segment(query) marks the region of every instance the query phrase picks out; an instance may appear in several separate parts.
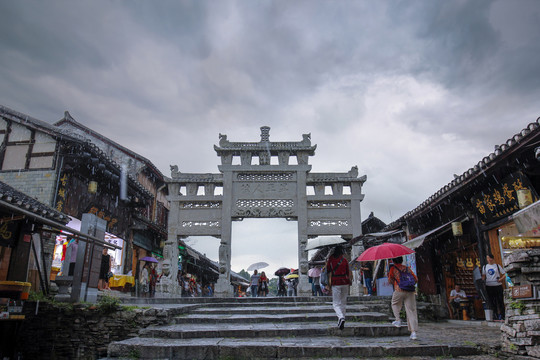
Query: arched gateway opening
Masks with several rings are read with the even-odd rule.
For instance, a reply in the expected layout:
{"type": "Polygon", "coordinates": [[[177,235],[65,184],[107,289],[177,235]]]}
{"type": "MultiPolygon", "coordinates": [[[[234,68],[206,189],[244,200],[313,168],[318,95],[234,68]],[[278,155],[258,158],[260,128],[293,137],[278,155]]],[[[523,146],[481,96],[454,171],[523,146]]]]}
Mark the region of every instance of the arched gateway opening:
{"type": "MultiPolygon", "coordinates": [[[[316,145],[312,146],[310,134],[303,134],[300,142],[271,142],[269,138],[270,127],[261,127],[261,140],[257,142],[230,142],[225,135],[219,134],[219,145],[213,147],[221,159],[220,173],[202,174],[178,172],[178,166],[171,166],[171,178],[168,182],[170,206],[167,241],[164,248],[164,257],[170,265],[170,283],[161,291],[174,295],[180,293],[176,281],[178,251],[177,242],[180,237],[202,235],[220,238],[219,253],[219,278],[214,290],[217,297],[228,297],[234,295],[230,281],[231,261],[232,221],[241,221],[247,218],[283,218],[297,223],[297,239],[299,276],[298,294],[305,297],[311,293],[307,275],[308,269],[308,253],[305,249],[309,238],[325,235],[338,235],[348,239],[361,235],[361,220],[360,203],[364,196],[361,192],[366,176],[358,177],[358,167],[352,167],[350,171],[342,173],[312,173],[308,160],[315,153],[316,145]],[[258,165],[252,164],[254,158],[258,158],[258,165]],[[296,165],[289,159],[296,157],[296,165]],[[240,163],[232,160],[239,157],[240,163]]],[[[358,293],[358,284],[353,284],[352,293],[358,293]]],[[[359,249],[353,248],[353,256],[359,253],[359,249]]]]}

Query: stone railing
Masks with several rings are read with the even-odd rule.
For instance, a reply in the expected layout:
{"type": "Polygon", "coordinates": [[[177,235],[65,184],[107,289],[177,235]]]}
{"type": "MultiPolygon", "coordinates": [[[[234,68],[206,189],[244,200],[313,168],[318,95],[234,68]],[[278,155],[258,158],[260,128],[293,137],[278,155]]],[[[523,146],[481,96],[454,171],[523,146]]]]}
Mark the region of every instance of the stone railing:
{"type": "Polygon", "coordinates": [[[506,258],[504,263],[505,269],[515,285],[512,291],[506,291],[506,318],[505,322],[501,327],[503,342],[503,351],[512,354],[516,357],[525,356],[540,358],[540,299],[538,299],[538,292],[540,288],[540,248],[532,249],[516,250],[506,258]],[[524,294],[518,294],[520,289],[526,292],[525,298],[518,298],[524,294]],[[521,287],[531,285],[531,289],[521,287]],[[532,289],[532,297],[528,293],[532,289]]]}

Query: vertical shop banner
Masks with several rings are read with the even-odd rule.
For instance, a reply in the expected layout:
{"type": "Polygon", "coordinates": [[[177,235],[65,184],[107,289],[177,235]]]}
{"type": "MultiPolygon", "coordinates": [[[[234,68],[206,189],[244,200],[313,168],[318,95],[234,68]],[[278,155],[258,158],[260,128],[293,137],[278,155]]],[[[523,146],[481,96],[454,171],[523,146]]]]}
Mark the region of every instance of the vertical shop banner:
{"type": "Polygon", "coordinates": [[[521,189],[530,189],[534,201],[538,201],[538,196],[528,178],[519,171],[507,177],[498,183],[485,189],[472,197],[471,202],[483,224],[488,224],[510,215],[519,210],[517,191],[521,189]]]}
{"type": "Polygon", "coordinates": [[[55,207],[57,211],[63,212],[66,200],[66,189],[68,181],[68,177],[66,173],[63,173],[61,177],[60,177],[55,207]]]}

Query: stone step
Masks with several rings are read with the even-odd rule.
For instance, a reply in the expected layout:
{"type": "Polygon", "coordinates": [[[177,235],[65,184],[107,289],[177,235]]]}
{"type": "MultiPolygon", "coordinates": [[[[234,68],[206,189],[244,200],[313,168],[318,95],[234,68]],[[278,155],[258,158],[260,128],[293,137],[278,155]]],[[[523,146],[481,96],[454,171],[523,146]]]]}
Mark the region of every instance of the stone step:
{"type": "MultiPolygon", "coordinates": [[[[209,303],[207,302],[201,303],[198,305],[209,307],[235,307],[239,306],[244,307],[258,307],[262,306],[271,307],[290,307],[294,306],[298,307],[307,306],[311,306],[332,305],[332,299],[327,299],[327,301],[298,301],[294,302],[286,301],[279,301],[251,302],[240,303],[236,302],[221,302],[209,303]]],[[[368,302],[366,301],[361,301],[351,300],[347,302],[348,305],[369,306],[390,306],[390,300],[385,301],[383,300],[377,300],[368,302]]]]}
{"type": "MultiPolygon", "coordinates": [[[[177,324],[185,324],[222,323],[259,323],[263,322],[267,323],[280,322],[303,322],[328,321],[337,320],[335,312],[321,312],[317,311],[312,313],[286,314],[277,315],[267,314],[191,314],[175,317],[173,321],[177,324]]],[[[365,322],[388,322],[389,316],[386,314],[375,312],[353,312],[345,314],[348,321],[365,322]]]]}
{"type": "Polygon", "coordinates": [[[438,357],[450,357],[480,354],[480,350],[474,345],[421,343],[421,341],[412,341],[405,337],[367,338],[360,339],[356,337],[344,336],[334,336],[318,337],[306,336],[304,337],[272,338],[204,338],[192,339],[134,338],[123,341],[110,343],[108,350],[108,358],[115,358],[121,357],[143,359],[275,359],[328,358],[405,357],[427,356],[438,357]]]}
{"type": "MultiPolygon", "coordinates": [[[[225,307],[202,307],[197,309],[192,312],[194,314],[205,314],[209,315],[216,314],[274,314],[278,315],[282,314],[305,313],[321,312],[319,311],[330,312],[334,310],[331,304],[327,304],[315,306],[313,304],[301,306],[280,306],[282,307],[269,306],[263,305],[265,306],[247,307],[233,307],[229,308],[225,307]]],[[[347,309],[348,312],[357,311],[368,311],[372,310],[369,306],[361,305],[348,304],[347,309]]]]}
{"type": "MultiPolygon", "coordinates": [[[[239,298],[191,297],[164,298],[160,297],[148,298],[137,298],[133,297],[119,298],[119,300],[125,303],[136,304],[142,305],[143,304],[194,304],[218,304],[222,303],[233,304],[256,304],[268,302],[269,303],[276,303],[276,305],[287,303],[317,303],[332,302],[332,297],[330,296],[315,297],[311,296],[307,297],[270,297],[258,297],[254,298],[250,297],[239,298]]],[[[387,296],[374,296],[370,297],[356,296],[348,296],[347,303],[371,303],[376,302],[385,303],[389,303],[391,298],[387,296]]]]}
{"type": "Polygon", "coordinates": [[[187,324],[151,327],[141,330],[139,334],[140,337],[180,339],[207,338],[259,338],[282,337],[305,336],[340,336],[363,337],[403,336],[410,335],[406,326],[396,327],[388,323],[372,323],[346,322],[346,326],[343,330],[339,330],[335,321],[330,322],[300,323],[275,323],[269,324],[265,323],[247,324],[187,324]]]}

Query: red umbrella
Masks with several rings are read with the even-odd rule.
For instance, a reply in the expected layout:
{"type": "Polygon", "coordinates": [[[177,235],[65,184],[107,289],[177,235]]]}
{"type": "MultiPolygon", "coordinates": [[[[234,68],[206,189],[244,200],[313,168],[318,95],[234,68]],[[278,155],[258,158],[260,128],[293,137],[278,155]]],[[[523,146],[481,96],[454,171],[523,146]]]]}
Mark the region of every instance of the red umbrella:
{"type": "Polygon", "coordinates": [[[384,244],[372,247],[363,252],[355,261],[373,261],[378,260],[395,258],[397,257],[414,253],[414,251],[407,247],[400,244],[392,243],[384,243],[384,244]]]}

